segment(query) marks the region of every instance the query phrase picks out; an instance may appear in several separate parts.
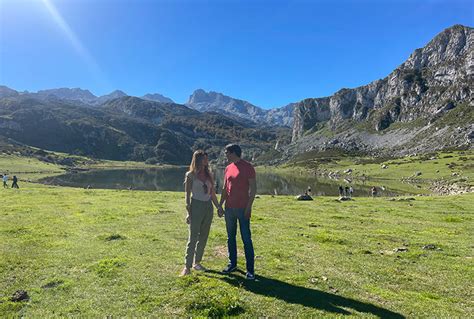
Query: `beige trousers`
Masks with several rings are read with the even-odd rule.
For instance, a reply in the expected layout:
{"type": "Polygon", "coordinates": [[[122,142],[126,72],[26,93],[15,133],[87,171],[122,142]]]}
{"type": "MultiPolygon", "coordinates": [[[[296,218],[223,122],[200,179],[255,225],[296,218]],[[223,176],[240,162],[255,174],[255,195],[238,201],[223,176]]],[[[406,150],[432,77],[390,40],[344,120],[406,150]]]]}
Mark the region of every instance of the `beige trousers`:
{"type": "Polygon", "coordinates": [[[192,199],[191,204],[191,221],[189,225],[189,235],[186,252],[185,261],[187,268],[191,268],[194,260],[194,264],[201,262],[203,256],[209,233],[213,217],[213,209],[211,201],[201,201],[192,199]]]}

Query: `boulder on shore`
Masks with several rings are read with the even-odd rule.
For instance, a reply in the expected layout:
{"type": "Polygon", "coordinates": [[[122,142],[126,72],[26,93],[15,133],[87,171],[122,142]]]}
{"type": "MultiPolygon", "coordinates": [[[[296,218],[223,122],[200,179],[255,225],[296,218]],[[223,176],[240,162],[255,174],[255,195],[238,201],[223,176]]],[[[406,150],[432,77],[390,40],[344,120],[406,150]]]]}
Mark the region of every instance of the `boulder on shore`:
{"type": "Polygon", "coordinates": [[[306,194],[301,194],[297,196],[296,195],[296,200],[313,200],[313,199],[310,195],[306,194]]]}

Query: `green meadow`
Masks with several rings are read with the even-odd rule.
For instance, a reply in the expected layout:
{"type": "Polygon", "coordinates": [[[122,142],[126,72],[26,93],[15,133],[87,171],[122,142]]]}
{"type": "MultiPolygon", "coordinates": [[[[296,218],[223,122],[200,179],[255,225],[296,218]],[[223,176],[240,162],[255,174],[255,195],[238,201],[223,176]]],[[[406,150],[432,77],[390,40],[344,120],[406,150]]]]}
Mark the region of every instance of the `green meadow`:
{"type": "Polygon", "coordinates": [[[471,149],[466,151],[438,152],[400,158],[379,158],[341,155],[337,153],[319,154],[312,152],[301,155],[288,164],[284,165],[283,171],[288,168],[290,172],[295,169],[324,176],[333,173],[337,174],[341,179],[348,178],[355,184],[372,184],[378,186],[383,185],[402,192],[414,194],[428,194],[433,193],[433,183],[438,182],[449,185],[454,183],[460,186],[469,187],[474,187],[474,153],[471,149]],[[345,173],[350,169],[351,173],[345,173]]]}
{"type": "Polygon", "coordinates": [[[182,193],[141,191],[85,189],[48,186],[27,182],[37,172],[44,174],[61,173],[64,168],[26,158],[2,157],[0,163],[11,172],[20,172],[20,189],[0,189],[2,204],[0,215],[0,317],[230,317],[339,317],[347,315],[370,318],[435,317],[469,317],[474,311],[473,281],[474,194],[447,196],[424,196],[385,198],[359,198],[342,202],[333,197],[318,197],[313,201],[297,201],[291,196],[259,196],[255,201],[252,219],[252,229],[256,255],[257,281],[246,281],[243,272],[245,268],[242,245],[239,240],[239,272],[225,276],[219,272],[227,263],[225,221],[215,215],[203,263],[211,271],[181,278],[177,277],[183,266],[187,232],[182,193]],[[20,290],[27,291],[28,299],[14,302],[13,294],[20,290]]]}
{"type": "Polygon", "coordinates": [[[0,175],[6,173],[10,175],[10,180],[12,175],[18,175],[19,179],[26,181],[32,180],[36,180],[42,177],[55,175],[62,174],[66,171],[63,168],[57,165],[38,160],[37,158],[31,157],[27,157],[18,155],[6,154],[0,154],[0,175]]]}

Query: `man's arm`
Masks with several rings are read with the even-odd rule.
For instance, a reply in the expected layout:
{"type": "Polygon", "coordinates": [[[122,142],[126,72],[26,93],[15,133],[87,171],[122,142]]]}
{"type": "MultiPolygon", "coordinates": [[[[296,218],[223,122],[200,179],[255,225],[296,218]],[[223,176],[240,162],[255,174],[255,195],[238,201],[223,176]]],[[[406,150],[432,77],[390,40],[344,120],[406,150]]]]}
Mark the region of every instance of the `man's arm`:
{"type": "Polygon", "coordinates": [[[219,205],[222,206],[224,202],[225,202],[227,198],[226,183],[227,183],[225,179],[224,178],[223,188],[222,188],[220,200],[219,205]]]}
{"type": "Polygon", "coordinates": [[[249,199],[247,207],[245,211],[245,218],[250,220],[252,207],[254,201],[257,190],[256,182],[256,178],[253,178],[249,179],[249,199]]]}

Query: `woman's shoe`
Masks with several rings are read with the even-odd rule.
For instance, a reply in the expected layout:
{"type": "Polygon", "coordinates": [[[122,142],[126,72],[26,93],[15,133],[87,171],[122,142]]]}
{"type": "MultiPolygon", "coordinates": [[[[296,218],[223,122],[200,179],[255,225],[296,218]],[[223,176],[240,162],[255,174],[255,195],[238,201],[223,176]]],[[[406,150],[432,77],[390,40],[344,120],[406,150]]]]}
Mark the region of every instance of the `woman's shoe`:
{"type": "Polygon", "coordinates": [[[208,270],[200,264],[198,263],[199,264],[195,264],[193,267],[194,270],[200,271],[204,271],[204,272],[208,270]]]}
{"type": "Polygon", "coordinates": [[[191,274],[191,273],[190,269],[185,267],[181,272],[180,275],[180,277],[186,276],[191,274]]]}

